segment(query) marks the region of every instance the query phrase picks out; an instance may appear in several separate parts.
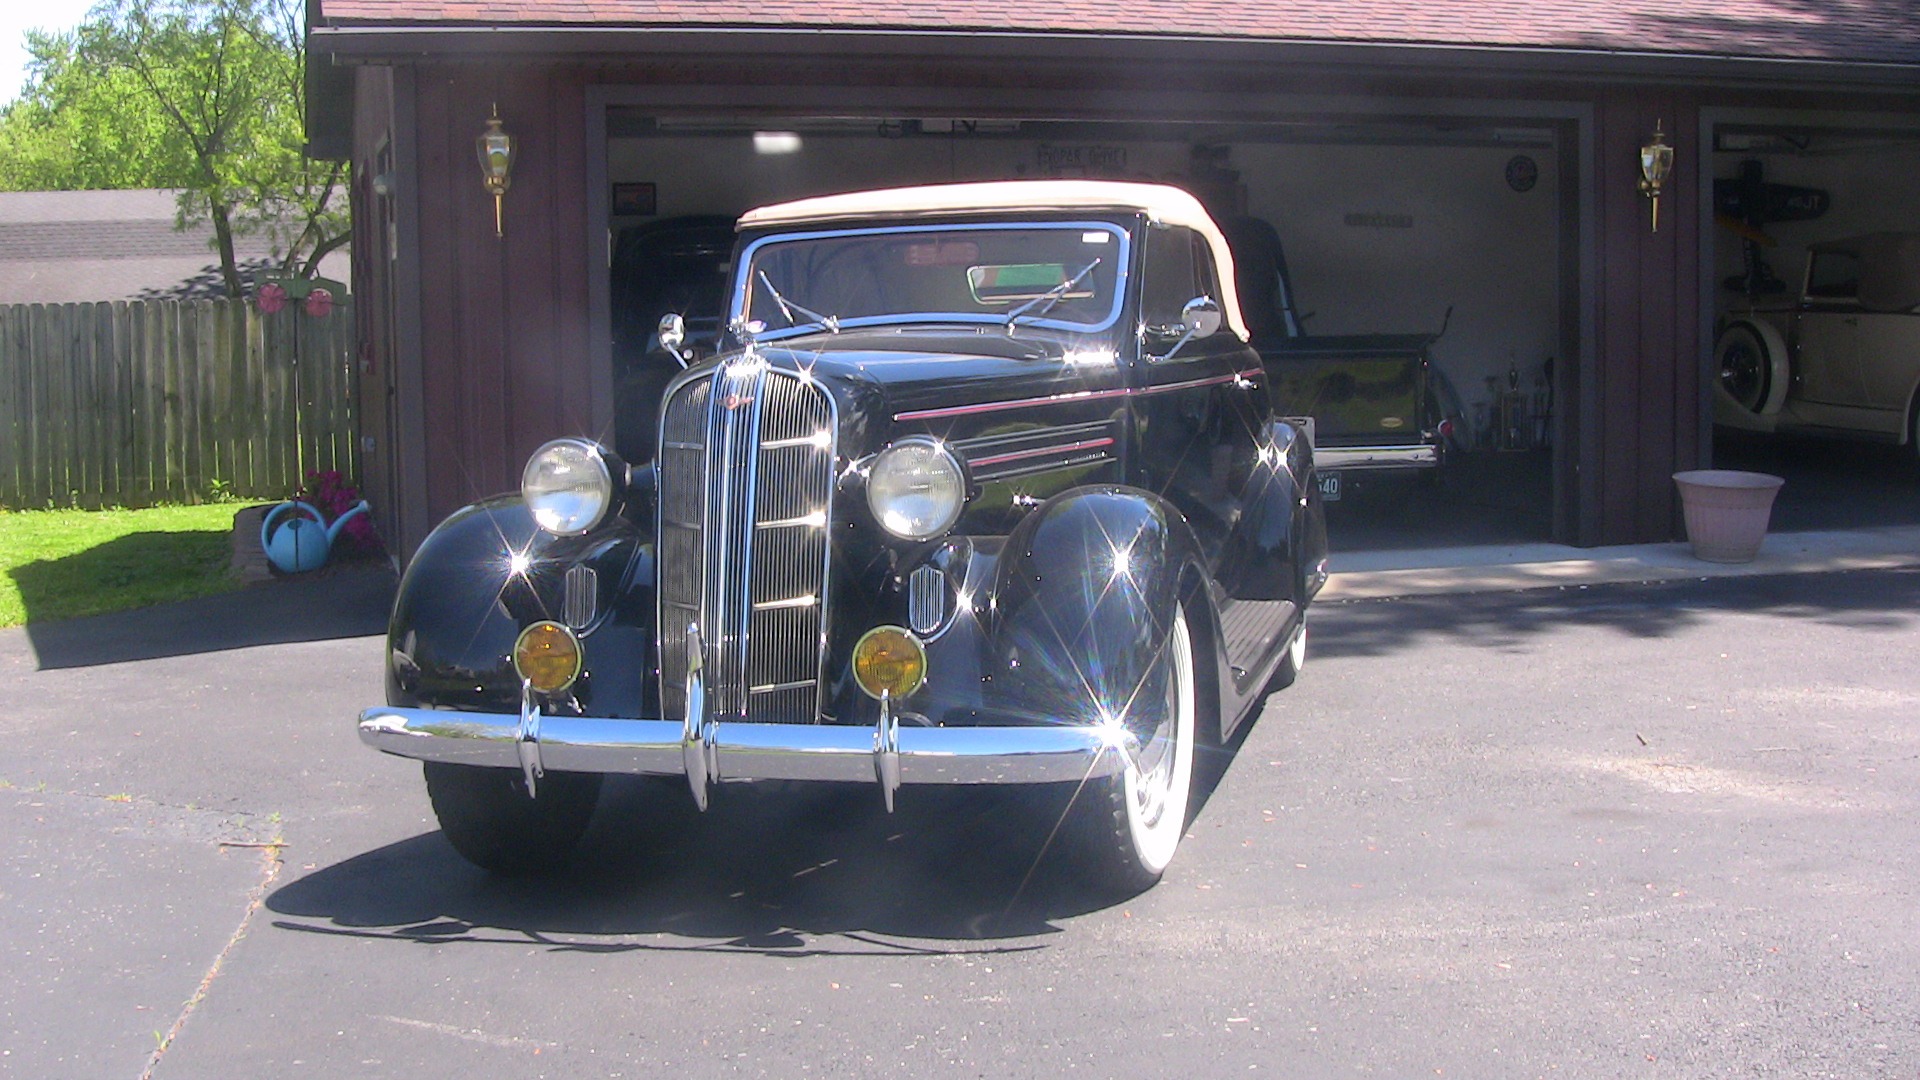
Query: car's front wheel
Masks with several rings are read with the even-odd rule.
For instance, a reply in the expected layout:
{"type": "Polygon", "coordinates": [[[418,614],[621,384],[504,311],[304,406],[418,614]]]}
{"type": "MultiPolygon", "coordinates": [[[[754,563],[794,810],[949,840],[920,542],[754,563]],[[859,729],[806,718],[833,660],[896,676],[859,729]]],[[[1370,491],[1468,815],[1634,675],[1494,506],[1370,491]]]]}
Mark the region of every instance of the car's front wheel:
{"type": "Polygon", "coordinates": [[[1121,719],[1133,736],[1111,751],[1123,756],[1123,768],[1115,776],[1086,784],[1069,811],[1078,819],[1083,850],[1097,885],[1132,893],[1155,884],[1170,862],[1185,831],[1193,780],[1198,697],[1193,639],[1183,607],[1177,607],[1159,662],[1132,702],[1126,703],[1121,719]]]}
{"type": "Polygon", "coordinates": [[[588,826],[598,800],[602,777],[598,774],[548,772],[539,778],[531,796],[521,770],[424,762],[424,772],[428,794],[444,835],[460,855],[486,870],[505,875],[523,875],[551,871],[565,863],[588,826]]]}

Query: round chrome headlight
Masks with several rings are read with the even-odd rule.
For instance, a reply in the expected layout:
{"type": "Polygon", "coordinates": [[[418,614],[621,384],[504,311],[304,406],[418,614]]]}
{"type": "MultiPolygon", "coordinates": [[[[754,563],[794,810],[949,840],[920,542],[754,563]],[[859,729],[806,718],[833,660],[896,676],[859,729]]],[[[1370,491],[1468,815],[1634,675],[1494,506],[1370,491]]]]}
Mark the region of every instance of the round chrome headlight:
{"type": "Polygon", "coordinates": [[[870,510],[882,526],[895,535],[910,540],[925,540],[942,534],[955,523],[965,502],[965,478],[959,463],[945,446],[931,438],[913,437],[901,440],[879,454],[871,466],[867,480],[867,496],[870,510]]]}
{"type": "Polygon", "coordinates": [[[613,500],[613,481],[606,461],[597,447],[580,439],[559,439],[545,444],[531,456],[522,474],[522,497],[540,528],[559,535],[574,535],[588,531],[601,521],[613,500]]]}

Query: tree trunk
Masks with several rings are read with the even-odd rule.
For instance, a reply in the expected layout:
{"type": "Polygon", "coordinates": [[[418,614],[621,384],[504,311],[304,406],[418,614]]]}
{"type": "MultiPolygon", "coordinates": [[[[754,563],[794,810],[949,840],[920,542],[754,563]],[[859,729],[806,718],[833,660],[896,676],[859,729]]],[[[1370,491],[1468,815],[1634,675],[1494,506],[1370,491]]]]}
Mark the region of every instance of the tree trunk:
{"type": "Polygon", "coordinates": [[[229,205],[216,198],[209,197],[209,215],[215,231],[221,273],[228,297],[239,298],[245,294],[239,275],[234,247],[229,205]]]}
{"type": "Polygon", "coordinates": [[[348,231],[326,239],[318,243],[306,259],[299,275],[305,278],[315,277],[322,259],[332,251],[350,242],[353,235],[348,231]]]}

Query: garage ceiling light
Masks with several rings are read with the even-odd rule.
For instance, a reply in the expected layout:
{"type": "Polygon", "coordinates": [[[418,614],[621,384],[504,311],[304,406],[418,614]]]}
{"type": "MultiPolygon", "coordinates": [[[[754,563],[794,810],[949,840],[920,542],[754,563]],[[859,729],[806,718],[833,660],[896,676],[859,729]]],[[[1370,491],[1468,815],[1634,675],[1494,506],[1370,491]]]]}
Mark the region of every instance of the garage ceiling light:
{"type": "Polygon", "coordinates": [[[798,153],[803,145],[801,137],[797,132],[785,131],[755,131],[753,138],[755,153],[763,155],[779,155],[798,153]]]}

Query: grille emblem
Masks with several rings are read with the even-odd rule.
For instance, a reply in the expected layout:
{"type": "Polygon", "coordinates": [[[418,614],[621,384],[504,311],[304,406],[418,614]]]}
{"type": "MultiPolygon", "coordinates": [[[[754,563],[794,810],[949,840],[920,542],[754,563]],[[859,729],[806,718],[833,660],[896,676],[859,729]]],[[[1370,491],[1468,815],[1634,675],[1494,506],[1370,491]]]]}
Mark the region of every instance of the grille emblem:
{"type": "Polygon", "coordinates": [[[568,570],[564,578],[563,613],[567,625],[577,630],[582,629],[592,623],[597,613],[597,574],[592,568],[584,565],[575,565],[568,570]]]}
{"type": "Polygon", "coordinates": [[[922,566],[915,569],[908,577],[909,623],[913,631],[923,636],[930,636],[941,627],[946,618],[946,576],[936,567],[922,566]]]}
{"type": "Polygon", "coordinates": [[[729,393],[722,400],[723,407],[728,410],[737,410],[752,404],[754,397],[747,394],[729,393]]]}

